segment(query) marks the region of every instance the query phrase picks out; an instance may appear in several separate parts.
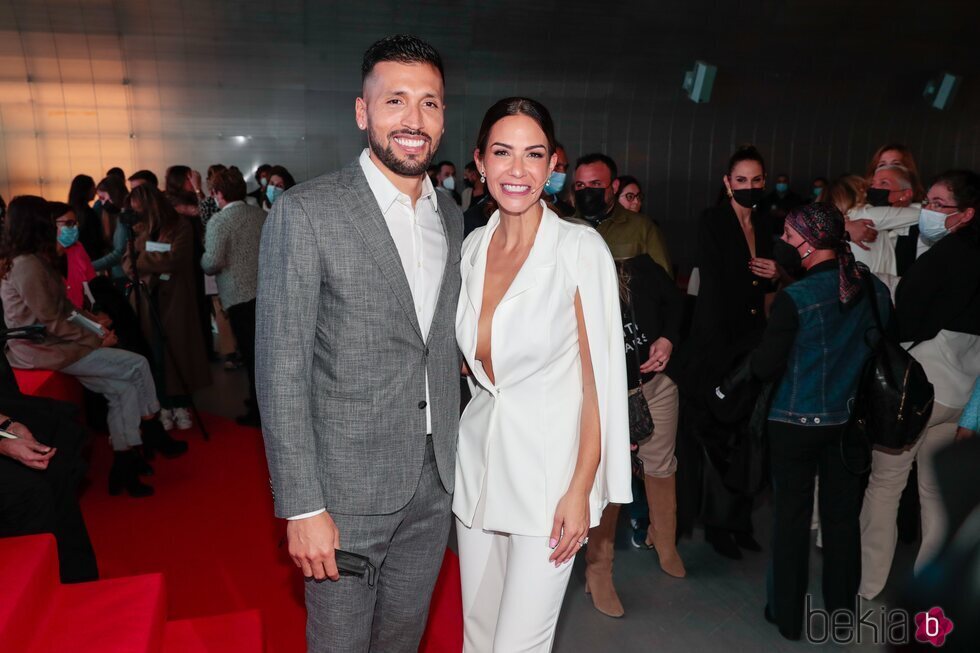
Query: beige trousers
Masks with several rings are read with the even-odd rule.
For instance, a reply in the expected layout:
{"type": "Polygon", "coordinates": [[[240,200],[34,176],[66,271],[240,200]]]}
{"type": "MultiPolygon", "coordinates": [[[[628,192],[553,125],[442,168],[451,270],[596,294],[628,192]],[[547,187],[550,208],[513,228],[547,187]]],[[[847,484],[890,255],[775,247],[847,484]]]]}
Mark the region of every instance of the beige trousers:
{"type": "Polygon", "coordinates": [[[676,473],[677,461],[674,454],[678,424],[679,396],[677,385],[666,375],[661,373],[655,376],[641,387],[654,423],[654,433],[650,438],[640,443],[638,455],[644,466],[644,473],[650,476],[664,478],[676,473]]]}
{"type": "Polygon", "coordinates": [[[914,446],[901,454],[892,454],[874,451],[872,457],[872,470],[860,517],[862,552],[862,578],[858,593],[867,600],[878,595],[886,584],[892,564],[897,540],[897,513],[901,495],[906,485],[913,461],[918,463],[918,486],[921,509],[921,523],[922,537],[915,565],[916,571],[931,560],[942,544],[945,535],[946,519],[932,462],[936,452],[954,441],[957,423],[962,411],[936,403],[927,427],[914,446]]]}

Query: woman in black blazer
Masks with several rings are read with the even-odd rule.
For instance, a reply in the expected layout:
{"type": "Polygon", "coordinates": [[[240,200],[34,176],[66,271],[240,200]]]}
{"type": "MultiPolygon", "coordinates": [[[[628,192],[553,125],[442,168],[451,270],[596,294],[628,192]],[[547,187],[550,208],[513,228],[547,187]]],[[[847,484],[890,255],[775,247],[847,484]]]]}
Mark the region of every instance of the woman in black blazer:
{"type": "Polygon", "coordinates": [[[762,453],[745,451],[749,439],[743,437],[748,415],[721,420],[710,412],[709,403],[711,394],[733,362],[754,348],[760,340],[766,324],[766,301],[781,273],[773,258],[773,235],[767,215],[756,208],[764,196],[765,162],[753,146],[742,146],[731,156],[723,179],[727,200],[703,213],[698,224],[698,260],[700,284],[681,383],[688,409],[689,425],[696,435],[703,464],[700,511],[707,539],[720,555],[734,559],[741,558],[740,548],[761,550],[752,536],[751,515],[753,496],[736,488],[733,459],[762,453]]]}

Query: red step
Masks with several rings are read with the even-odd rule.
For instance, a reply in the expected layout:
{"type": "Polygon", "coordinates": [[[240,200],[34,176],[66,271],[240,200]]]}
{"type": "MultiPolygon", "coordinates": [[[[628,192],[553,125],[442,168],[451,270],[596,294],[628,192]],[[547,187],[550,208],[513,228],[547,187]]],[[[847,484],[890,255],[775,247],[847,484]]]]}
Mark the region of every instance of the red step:
{"type": "Polygon", "coordinates": [[[162,643],[166,609],[164,581],[162,574],[144,575],[69,585],[62,585],[57,588],[45,612],[45,616],[29,646],[15,649],[27,653],[64,653],[70,651],[108,653],[157,653],[162,643]]]}
{"type": "Polygon", "coordinates": [[[23,643],[31,639],[47,610],[47,605],[60,586],[56,544],[53,535],[48,534],[25,537],[0,538],[0,651],[23,651],[23,643]]]}
{"type": "Polygon", "coordinates": [[[168,622],[165,627],[162,653],[265,653],[264,636],[260,613],[258,609],[209,617],[189,619],[168,622]]]}

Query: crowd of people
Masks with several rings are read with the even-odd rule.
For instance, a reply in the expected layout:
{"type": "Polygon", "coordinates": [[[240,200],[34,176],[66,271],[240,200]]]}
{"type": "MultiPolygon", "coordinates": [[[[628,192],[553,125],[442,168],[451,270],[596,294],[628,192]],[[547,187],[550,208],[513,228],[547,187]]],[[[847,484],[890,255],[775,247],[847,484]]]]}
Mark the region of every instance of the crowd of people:
{"type": "MultiPolygon", "coordinates": [[[[790,640],[802,635],[811,527],[822,529],[824,603],[828,610],[853,610],[857,596],[872,600],[888,581],[896,545],[899,502],[914,465],[922,511],[917,570],[936,557],[949,535],[932,460],[939,450],[980,431],[980,176],[969,170],[947,170],[924,180],[908,147],[889,143],[875,151],[866,169],[794,189],[787,174],[772,176],[755,146],[738,147],[719,174],[721,194],[697,219],[697,267],[680,275],[658,220],[643,213],[645,189],[604,152],[585,153],[572,163],[544,107],[532,100],[511,98],[491,108],[459,186],[450,160],[420,167],[418,224],[404,234],[389,226],[400,256],[403,239],[427,243],[432,229],[452,235],[443,262],[462,261],[462,308],[457,326],[471,400],[460,426],[459,464],[489,471],[493,455],[541,463],[547,483],[604,484],[607,502],[592,496],[593,513],[578,526],[570,549],[551,534],[556,568],[585,545],[587,589],[597,611],[618,618],[627,611],[614,588],[614,543],[621,503],[629,503],[632,544],[655,552],[660,569],[674,578],[686,577],[682,537],[697,522],[716,553],[734,561],[768,547],[771,560],[765,616],[790,640]],[[533,403],[549,394],[514,371],[559,346],[512,313],[492,315],[520,283],[525,259],[547,283],[533,291],[538,315],[567,309],[578,318],[560,326],[576,348],[556,350],[555,359],[589,363],[551,378],[552,390],[584,384],[581,419],[581,449],[555,442],[550,454],[578,462],[573,473],[556,470],[521,438],[519,399],[503,404],[500,387],[533,403]],[[847,435],[862,371],[880,338],[895,338],[920,362],[936,392],[928,427],[902,452],[874,450],[847,435]],[[603,438],[628,394],[631,419],[646,411],[653,424],[634,443],[632,479],[610,479],[609,460],[624,460],[603,438]],[[772,495],[774,537],[765,545],[754,537],[754,509],[767,491],[772,495]],[[520,343],[494,340],[491,363],[490,326],[521,331],[520,343]],[[560,253],[556,262],[543,259],[528,223],[560,253]],[[540,152],[516,174],[515,144],[540,152]],[[608,350],[601,325],[621,327],[608,350]],[[617,288],[610,307],[602,303],[606,286],[617,288]],[[479,422],[483,440],[465,440],[479,422]],[[889,325],[882,334],[875,327],[875,312],[889,325]],[[770,392],[741,392],[768,383],[770,392]]],[[[250,386],[240,424],[263,427],[261,373],[257,389],[256,314],[261,282],[294,302],[275,315],[276,324],[310,330],[317,300],[295,293],[320,291],[315,278],[292,264],[343,269],[363,278],[338,289],[323,310],[359,310],[360,281],[378,274],[357,257],[318,261],[313,241],[345,242],[336,225],[316,225],[309,198],[324,178],[300,186],[283,166],[261,165],[250,193],[239,168],[214,163],[204,176],[187,165],[170,166],[160,184],[155,172],[112,169],[98,182],[83,173],[73,179],[66,201],[23,195],[7,204],[0,239],[0,298],[7,330],[42,324],[44,339],[10,337],[5,355],[11,367],[68,373],[107,403],[106,429],[115,458],[108,480],[109,493],[149,497],[153,456],[181,457],[189,447],[178,435],[194,426],[193,394],[212,383],[211,360],[246,369],[250,386]]],[[[87,580],[97,573],[73,494],[78,478],[78,440],[69,409],[20,396],[12,379],[4,378],[0,429],[17,437],[0,439],[0,536],[48,529],[58,536],[64,579],[87,580]]],[[[529,506],[518,530],[508,531],[508,479],[488,472],[455,483],[460,548],[485,559],[509,532],[514,566],[552,530],[551,517],[529,506]]],[[[387,187],[367,149],[354,176],[338,183],[379,199],[385,215],[358,227],[402,272],[384,233],[403,191],[387,187]]],[[[378,402],[403,402],[382,389],[402,387],[384,372],[337,353],[341,368],[309,372],[335,383],[323,401],[340,402],[354,376],[363,376],[378,402]]],[[[422,373],[425,400],[412,395],[431,435],[425,455],[438,463],[427,482],[451,488],[440,449],[445,399],[429,393],[429,377],[422,373]]],[[[500,625],[501,586],[488,598],[464,563],[464,602],[483,601],[483,614],[465,618],[500,625]]],[[[412,314],[423,334],[447,307],[433,290],[412,314]]],[[[419,261],[404,268],[413,294],[443,272],[419,261]]],[[[563,595],[567,576],[534,571],[526,580],[563,595]]],[[[303,520],[308,501],[276,505],[280,516],[303,520]]],[[[364,338],[381,353],[384,324],[377,333],[328,334],[332,338],[364,338]]],[[[281,381],[276,400],[293,407],[301,390],[281,381]]],[[[484,651],[494,633],[468,630],[467,641],[484,651]]],[[[550,487],[546,498],[561,515],[571,501],[550,487]]],[[[296,351],[296,371],[308,370],[311,351],[296,351]]],[[[544,402],[536,406],[557,423],[569,420],[544,402]]],[[[367,421],[372,412],[356,407],[347,419],[367,421]]],[[[390,61],[432,65],[430,59],[395,58],[390,61]]],[[[289,427],[277,413],[271,431],[289,427]]]]}

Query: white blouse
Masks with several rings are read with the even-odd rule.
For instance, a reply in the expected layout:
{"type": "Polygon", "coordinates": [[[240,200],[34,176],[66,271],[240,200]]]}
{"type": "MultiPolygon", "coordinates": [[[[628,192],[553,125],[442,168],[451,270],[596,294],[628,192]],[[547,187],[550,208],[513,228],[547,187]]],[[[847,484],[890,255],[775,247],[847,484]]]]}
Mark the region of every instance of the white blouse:
{"type": "Polygon", "coordinates": [[[453,511],[464,524],[471,527],[481,492],[486,491],[483,529],[521,535],[549,536],[557,504],[569,487],[578,457],[582,405],[584,396],[577,321],[574,303],[576,291],[580,294],[598,398],[601,456],[590,498],[591,527],[597,526],[605,504],[632,502],[625,356],[616,270],[607,245],[594,229],[564,221],[546,207],[530,253],[492,316],[491,349],[496,383],[492,383],[475,355],[489,242],[500,221],[499,212],[492,216],[487,226],[476,230],[464,241],[461,262],[462,284],[456,319],[457,341],[472,373],[468,380],[473,397],[461,415],[453,511]]]}

